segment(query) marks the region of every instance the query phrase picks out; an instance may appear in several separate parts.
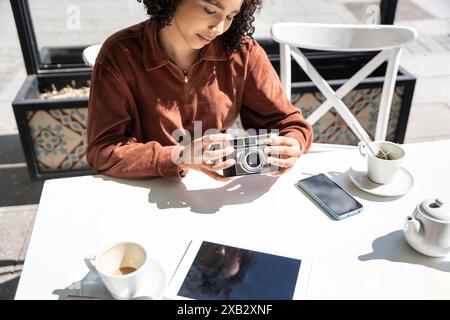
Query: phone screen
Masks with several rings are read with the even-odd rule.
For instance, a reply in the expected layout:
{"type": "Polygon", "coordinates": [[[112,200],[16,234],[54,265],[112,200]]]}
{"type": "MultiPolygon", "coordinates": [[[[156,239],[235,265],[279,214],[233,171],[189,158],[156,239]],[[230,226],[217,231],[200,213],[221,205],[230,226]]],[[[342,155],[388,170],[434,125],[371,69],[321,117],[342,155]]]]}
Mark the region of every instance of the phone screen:
{"type": "Polygon", "coordinates": [[[297,184],[310,195],[317,199],[330,209],[331,209],[334,214],[338,216],[347,216],[351,213],[356,213],[362,209],[362,205],[338,185],[324,174],[320,174],[300,180],[297,184]]]}

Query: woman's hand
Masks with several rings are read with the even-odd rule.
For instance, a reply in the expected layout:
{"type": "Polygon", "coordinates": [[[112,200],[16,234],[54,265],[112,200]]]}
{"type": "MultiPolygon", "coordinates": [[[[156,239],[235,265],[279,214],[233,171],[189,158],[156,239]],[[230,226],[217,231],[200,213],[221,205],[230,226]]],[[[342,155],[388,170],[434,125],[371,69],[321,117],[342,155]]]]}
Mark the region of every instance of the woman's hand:
{"type": "Polygon", "coordinates": [[[221,160],[235,151],[233,147],[226,147],[227,143],[226,143],[230,138],[230,136],[226,134],[214,134],[212,135],[207,135],[193,141],[190,145],[183,148],[179,154],[180,158],[179,168],[183,170],[191,169],[200,171],[218,181],[228,181],[232,180],[232,177],[224,177],[216,172],[225,169],[234,165],[236,160],[230,159],[223,161],[221,160]],[[220,146],[220,147],[210,151],[211,145],[220,146]]]}
{"type": "Polygon", "coordinates": [[[266,140],[268,145],[265,149],[265,152],[272,155],[276,154],[280,157],[270,157],[266,160],[271,164],[281,167],[281,171],[274,171],[269,173],[270,176],[277,177],[285,173],[290,170],[297,160],[302,153],[301,147],[299,143],[295,138],[284,136],[273,136],[266,140]]]}

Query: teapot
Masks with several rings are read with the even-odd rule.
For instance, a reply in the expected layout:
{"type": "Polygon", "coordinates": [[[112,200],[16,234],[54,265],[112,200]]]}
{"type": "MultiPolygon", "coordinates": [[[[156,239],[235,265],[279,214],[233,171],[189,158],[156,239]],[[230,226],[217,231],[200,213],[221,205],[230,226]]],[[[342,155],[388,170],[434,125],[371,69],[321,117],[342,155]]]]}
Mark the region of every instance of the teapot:
{"type": "Polygon", "coordinates": [[[407,217],[404,232],[407,242],[417,251],[425,255],[433,257],[443,257],[450,253],[450,201],[439,198],[434,199],[428,199],[423,201],[417,205],[412,215],[407,217]]]}

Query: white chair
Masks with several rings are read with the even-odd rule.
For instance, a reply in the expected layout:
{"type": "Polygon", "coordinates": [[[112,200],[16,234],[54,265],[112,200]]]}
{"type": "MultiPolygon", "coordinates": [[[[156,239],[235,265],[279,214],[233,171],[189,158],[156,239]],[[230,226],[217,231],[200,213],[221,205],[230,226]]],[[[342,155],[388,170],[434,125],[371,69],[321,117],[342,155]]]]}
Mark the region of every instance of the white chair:
{"type": "Polygon", "coordinates": [[[271,34],[273,39],[280,44],[280,76],[282,85],[288,98],[291,99],[291,55],[322,93],[327,100],[314,111],[307,119],[312,125],[333,106],[336,111],[360,140],[372,140],[341,99],[387,59],[388,61],[378,115],[375,136],[375,140],[385,140],[387,131],[389,116],[401,54],[403,46],[414,41],[417,35],[416,31],[407,27],[388,25],[346,25],[285,22],[274,24],[271,29],[271,34]],[[298,48],[306,49],[347,52],[381,51],[369,62],[335,92],[298,48]]]}
{"type": "Polygon", "coordinates": [[[93,67],[95,64],[96,58],[101,48],[102,44],[97,44],[85,48],[83,51],[82,56],[84,62],[89,66],[93,67]]]}

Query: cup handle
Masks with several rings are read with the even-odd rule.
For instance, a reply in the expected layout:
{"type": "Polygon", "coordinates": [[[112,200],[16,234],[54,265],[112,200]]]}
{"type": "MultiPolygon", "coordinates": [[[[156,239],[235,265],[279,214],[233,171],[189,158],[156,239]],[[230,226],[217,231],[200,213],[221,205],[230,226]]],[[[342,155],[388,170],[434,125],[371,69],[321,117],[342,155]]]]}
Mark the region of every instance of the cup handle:
{"type": "Polygon", "coordinates": [[[361,156],[366,157],[367,153],[366,155],[366,150],[367,146],[365,142],[364,141],[360,141],[358,144],[358,148],[359,152],[361,155],[361,156]]]}
{"type": "Polygon", "coordinates": [[[96,255],[94,254],[87,254],[84,258],[84,260],[86,264],[90,271],[96,272],[96,268],[95,261],[96,255]]]}

